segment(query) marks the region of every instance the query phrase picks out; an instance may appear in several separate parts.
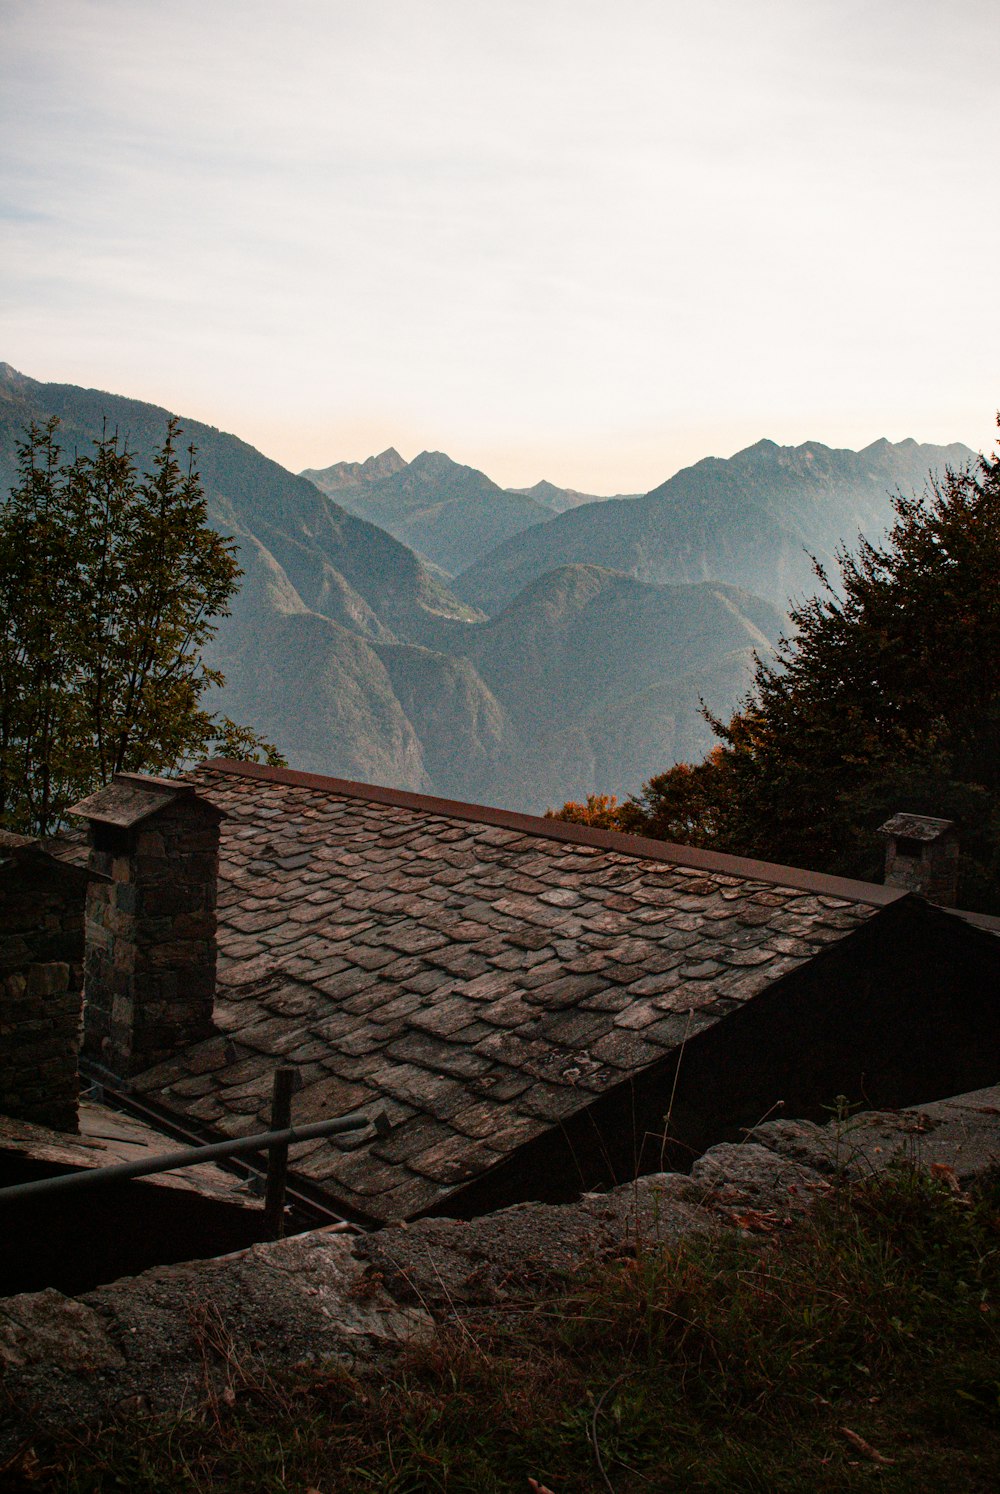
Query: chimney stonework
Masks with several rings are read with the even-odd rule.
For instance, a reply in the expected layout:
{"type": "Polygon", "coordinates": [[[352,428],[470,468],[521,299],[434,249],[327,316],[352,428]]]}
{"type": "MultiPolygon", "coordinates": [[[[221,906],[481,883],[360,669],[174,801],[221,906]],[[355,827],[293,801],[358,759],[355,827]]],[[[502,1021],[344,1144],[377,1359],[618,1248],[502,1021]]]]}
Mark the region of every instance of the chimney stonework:
{"type": "Polygon", "coordinates": [[[211,1035],[216,973],[216,902],[220,812],[187,782],[119,773],[109,785],[75,806],[73,812],[89,820],[91,881],[87,898],[84,1055],[126,1079],[173,1055],[178,1049],[211,1035]]]}
{"type": "Polygon", "coordinates": [[[959,860],[959,845],[953,821],[906,813],[898,813],[880,827],[879,833],[886,837],[885,880],[886,885],[902,887],[944,907],[954,907],[957,903],[959,860]]]}
{"type": "Polygon", "coordinates": [[[0,831],[0,1113],[69,1133],[78,1131],[78,1056],[82,1010],[85,870],[51,855],[40,841],[0,831]]]}

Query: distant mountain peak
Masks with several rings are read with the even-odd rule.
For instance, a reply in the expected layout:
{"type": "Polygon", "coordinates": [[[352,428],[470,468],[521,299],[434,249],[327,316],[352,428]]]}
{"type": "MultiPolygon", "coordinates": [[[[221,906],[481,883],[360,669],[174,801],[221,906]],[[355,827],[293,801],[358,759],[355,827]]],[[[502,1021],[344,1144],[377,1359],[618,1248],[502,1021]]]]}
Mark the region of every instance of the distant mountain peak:
{"type": "Polygon", "coordinates": [[[389,470],[394,471],[400,470],[406,465],[406,461],[400,454],[395,447],[391,446],[381,452],[366,459],[361,465],[363,470],[368,469],[383,471],[389,470]]]}
{"type": "Polygon", "coordinates": [[[0,360],[0,384],[25,388],[29,388],[36,385],[36,381],[25,375],[6,362],[0,360]]]}
{"type": "Polygon", "coordinates": [[[377,455],[370,456],[364,462],[340,462],[323,469],[304,469],[300,474],[329,494],[376,482],[395,475],[407,467],[405,460],[394,447],[389,447],[377,455]]]}
{"type": "Polygon", "coordinates": [[[457,463],[444,452],[438,451],[424,450],[417,455],[409,465],[411,470],[425,476],[436,476],[460,470],[473,470],[463,468],[462,464],[457,463]]]}

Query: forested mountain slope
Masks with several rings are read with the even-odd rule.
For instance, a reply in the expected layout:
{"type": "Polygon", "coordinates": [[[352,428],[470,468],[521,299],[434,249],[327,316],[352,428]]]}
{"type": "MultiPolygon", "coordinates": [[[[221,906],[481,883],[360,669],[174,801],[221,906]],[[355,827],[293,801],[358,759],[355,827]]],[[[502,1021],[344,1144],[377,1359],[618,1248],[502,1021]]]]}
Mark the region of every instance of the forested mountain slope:
{"type": "MultiPolygon", "coordinates": [[[[530,487],[521,489],[509,489],[510,492],[522,494],[549,508],[557,514],[586,504],[610,501],[605,496],[584,493],[577,490],[559,487],[546,480],[542,480],[530,487]]],[[[634,498],[642,495],[636,494],[615,494],[616,499],[634,498]]]]}
{"type": "Polygon", "coordinates": [[[552,519],[554,510],[530,496],[502,489],[481,472],[453,461],[445,453],[424,451],[407,465],[392,448],[364,463],[339,463],[327,469],[306,469],[302,475],[354,513],[376,523],[450,575],[463,571],[506,539],[532,526],[552,519]]]}
{"type": "Polygon", "coordinates": [[[812,441],[794,449],[763,440],[725,460],[710,457],[682,471],[641,498],[592,503],[564,513],[546,525],[511,538],[461,576],[453,588],[468,601],[492,614],[500,610],[529,582],[562,564],[600,564],[652,583],[720,581],[746,589],[784,608],[790,596],[811,594],[815,586],[810,554],[835,572],[835,551],[842,543],[854,547],[859,531],[875,539],[890,521],[892,492],[922,490],[930,470],[961,465],[975,454],[959,443],[944,447],[880,440],[859,452],[832,449],[812,441]]]}
{"type": "MultiPolygon", "coordinates": [[[[784,626],[783,598],[766,600],[706,573],[711,556],[745,553],[751,541],[762,565],[778,571],[795,533],[805,534],[818,508],[865,518],[869,508],[850,508],[832,480],[804,488],[789,476],[781,503],[771,476],[784,459],[764,442],[740,479],[751,491],[747,516],[739,517],[740,487],[717,473],[731,464],[705,463],[730,507],[727,530],[674,535],[691,552],[674,566],[692,572],[681,583],[659,584],[621,572],[656,568],[624,549],[585,564],[559,562],[529,579],[489,618],[462,600],[406,546],[236,438],[199,422],[182,420],[183,440],[195,444],[213,525],[236,538],[245,575],[230,617],[222,621],[210,655],[228,681],[217,707],[273,739],[296,767],[532,811],[598,790],[630,791],[677,759],[700,757],[711,742],[698,702],[723,715],[735,707],[749,682],[754,649],[766,652],[784,626]]],[[[16,445],[27,421],[59,416],[63,449],[84,448],[105,422],[126,436],[142,462],[163,439],[168,413],[156,407],[98,391],[38,383],[0,364],[0,492],[16,479],[16,445]]],[[[406,464],[393,451],[339,474],[349,491],[407,476],[432,495],[431,462],[406,464]]],[[[594,504],[534,526],[521,540],[582,520],[584,533],[601,514],[670,507],[662,497],[594,504]]],[[[442,459],[439,513],[462,508],[466,469],[442,459]]],[[[875,471],[902,471],[893,449],[879,461],[861,453],[875,471]]],[[[921,472],[938,448],[913,448],[910,471],[921,472]]],[[[876,512],[875,475],[864,500],[876,512]]],[[[951,461],[965,448],[946,448],[951,461]]],[[[806,460],[793,452],[795,471],[806,460]]]]}

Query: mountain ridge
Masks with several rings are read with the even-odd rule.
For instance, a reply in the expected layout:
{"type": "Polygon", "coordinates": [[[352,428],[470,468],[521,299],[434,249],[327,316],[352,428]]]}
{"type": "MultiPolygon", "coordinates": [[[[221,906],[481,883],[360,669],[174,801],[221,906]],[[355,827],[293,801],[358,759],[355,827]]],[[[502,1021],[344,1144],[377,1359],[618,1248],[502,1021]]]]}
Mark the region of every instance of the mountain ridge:
{"type": "Polygon", "coordinates": [[[529,497],[505,490],[477,469],[453,461],[444,452],[425,450],[407,463],[392,448],[361,463],[339,463],[325,469],[307,469],[302,475],[352,512],[386,530],[448,576],[467,568],[505,539],[534,524],[548,522],[554,511],[529,497]]]}
{"type": "MultiPolygon", "coordinates": [[[[529,573],[488,613],[452,590],[411,548],[239,439],[201,422],[183,420],[183,442],[195,441],[212,524],[235,538],[245,575],[230,617],[222,619],[208,657],[228,677],[225,690],[208,703],[275,740],[294,765],[329,774],[532,811],[595,791],[630,792],[675,760],[700,757],[712,740],[699,706],[725,717],[749,686],[755,653],[768,651],[786,623],[784,605],[710,572],[719,557],[744,563],[748,543],[771,566],[826,502],[836,523],[868,496],[838,492],[836,454],[818,444],[792,460],[766,440],[745,451],[737,485],[725,459],[708,458],[678,487],[674,478],[650,495],[583,505],[521,531],[521,543],[568,524],[599,540],[580,561],[553,552],[553,563],[529,573]],[[691,574],[661,582],[635,572],[652,567],[641,546],[614,556],[600,551],[600,529],[611,514],[690,516],[697,521],[688,533],[673,528],[676,567],[691,574]],[[712,531],[720,492],[745,504],[742,522],[720,537],[712,531]],[[804,497],[795,487],[807,464],[814,475],[804,497]]],[[[43,384],[0,364],[0,483],[15,479],[15,446],[26,420],[61,416],[63,445],[70,452],[99,435],[104,415],[130,438],[142,463],[162,440],[169,412],[156,406],[74,386],[43,384]]],[[[487,504],[506,491],[442,453],[427,452],[385,475],[402,457],[390,447],[348,476],[355,489],[395,484],[418,512],[459,507],[478,491],[487,504]]],[[[898,448],[877,442],[860,455],[870,471],[869,487],[898,462],[898,448]]],[[[913,444],[910,467],[929,450],[913,444]]]]}
{"type": "Polygon", "coordinates": [[[858,453],[809,441],[797,447],[782,447],[765,438],[728,458],[704,457],[638,498],[583,505],[561,514],[537,530],[511,537],[453,581],[455,593],[493,615],[535,577],[561,564],[603,564],[654,584],[720,580],[762,596],[783,608],[791,597],[815,591],[812,555],[834,572],[838,548],[855,544],[859,533],[876,540],[892,520],[891,490],[924,486],[929,469],[962,464],[976,455],[959,442],[945,447],[917,444],[911,437],[896,445],[881,438],[858,453]]]}

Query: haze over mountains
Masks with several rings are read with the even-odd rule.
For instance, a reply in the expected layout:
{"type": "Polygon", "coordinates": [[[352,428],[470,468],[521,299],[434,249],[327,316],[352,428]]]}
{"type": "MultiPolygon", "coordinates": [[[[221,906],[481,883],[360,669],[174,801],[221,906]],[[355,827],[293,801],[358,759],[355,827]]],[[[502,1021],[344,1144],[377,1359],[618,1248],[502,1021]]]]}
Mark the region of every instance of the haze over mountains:
{"type": "Polygon", "coordinates": [[[393,447],[362,462],[339,462],[323,469],[303,469],[302,475],[350,511],[381,526],[449,576],[457,575],[504,541],[569,509],[606,500],[544,481],[522,490],[503,489],[478,470],[453,462],[445,453],[424,451],[408,464],[393,447]]]}
{"type": "Polygon", "coordinates": [[[553,509],[532,497],[502,489],[481,472],[454,462],[442,452],[422,452],[408,465],[393,448],[363,463],[339,463],[325,470],[306,470],[301,474],[349,510],[384,528],[450,576],[458,574],[505,540],[552,517],[553,509]]]}
{"type": "MultiPolygon", "coordinates": [[[[840,540],[853,545],[859,528],[876,538],[890,515],[888,490],[922,488],[928,469],[969,459],[968,448],[880,442],[860,453],[759,443],[729,460],[697,463],[644,497],[571,504],[580,495],[545,484],[514,494],[440,453],[424,453],[408,464],[392,449],[362,463],[344,463],[296,477],[237,438],[183,419],[184,442],[194,441],[213,525],[237,538],[245,576],[231,616],[222,622],[211,655],[228,679],[220,707],[275,740],[295,767],[535,811],[594,790],[630,791],[675,760],[700,756],[711,739],[698,700],[724,715],[745,691],[755,649],[766,652],[781,632],[788,591],[812,589],[807,549],[828,561],[840,540]]],[[[0,364],[0,492],[15,479],[16,447],[26,422],[59,415],[63,448],[84,447],[108,420],[144,462],[164,435],[167,411],[107,393],[34,381],[0,364]]]]}
{"type": "Polygon", "coordinates": [[[858,452],[831,449],[813,441],[792,449],[763,440],[727,459],[707,458],[683,470],[646,495],[630,501],[608,501],[579,507],[543,527],[510,538],[464,573],[453,589],[473,604],[491,613],[506,604],[530,581],[557,566],[595,561],[653,584],[723,579],[766,598],[784,609],[791,597],[813,594],[815,582],[810,555],[836,576],[835,550],[844,543],[853,548],[859,533],[872,537],[883,532],[892,519],[891,498],[896,491],[922,491],[930,471],[961,465],[975,454],[959,442],[945,447],[881,440],[858,452]]]}

